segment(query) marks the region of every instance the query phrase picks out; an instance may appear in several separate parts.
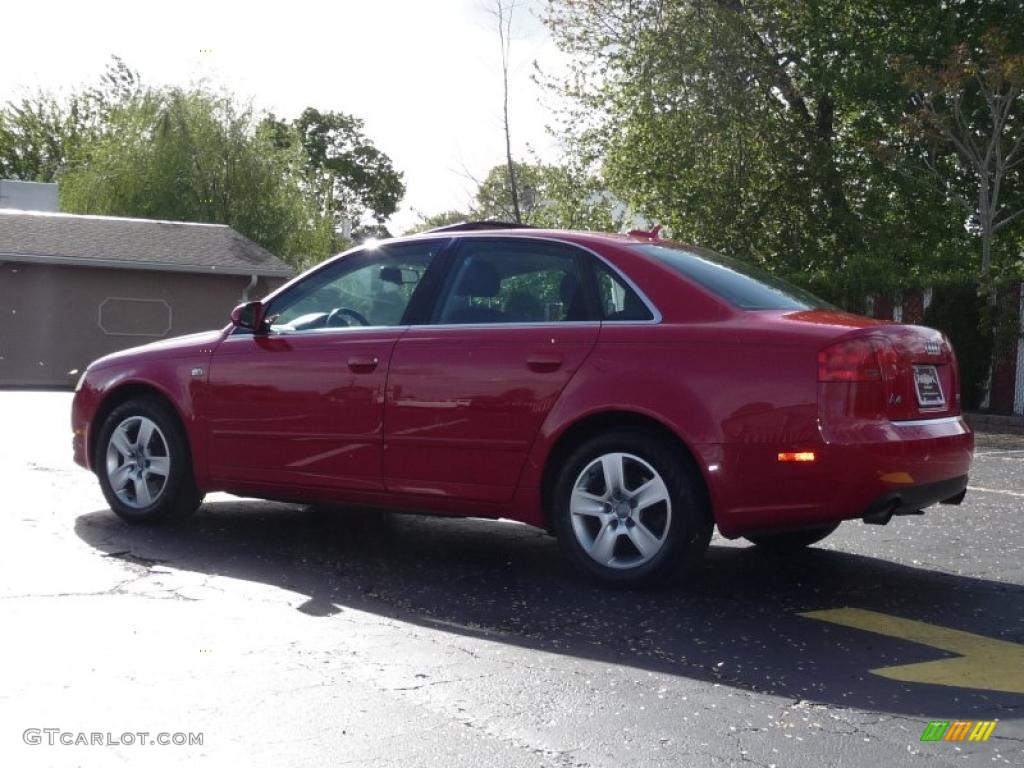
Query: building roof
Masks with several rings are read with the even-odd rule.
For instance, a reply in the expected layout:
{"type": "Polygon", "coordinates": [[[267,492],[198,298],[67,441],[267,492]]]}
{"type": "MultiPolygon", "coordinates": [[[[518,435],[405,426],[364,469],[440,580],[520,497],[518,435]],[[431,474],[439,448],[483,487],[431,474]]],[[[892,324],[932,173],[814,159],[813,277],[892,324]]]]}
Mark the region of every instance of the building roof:
{"type": "Polygon", "coordinates": [[[291,268],[264,248],[225,225],[0,209],[0,260],[117,268],[198,273],[287,277],[293,273],[291,268]]]}

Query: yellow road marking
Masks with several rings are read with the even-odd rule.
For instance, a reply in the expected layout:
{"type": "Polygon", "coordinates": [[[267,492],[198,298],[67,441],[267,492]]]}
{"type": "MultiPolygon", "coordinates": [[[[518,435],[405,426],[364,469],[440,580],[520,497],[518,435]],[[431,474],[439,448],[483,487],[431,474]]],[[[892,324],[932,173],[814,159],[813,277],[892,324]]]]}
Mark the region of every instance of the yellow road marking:
{"type": "Polygon", "coordinates": [[[871,674],[905,682],[922,683],[1024,694],[1024,645],[990,638],[963,631],[893,616],[874,611],[852,608],[843,608],[808,612],[799,614],[805,617],[863,630],[925,645],[959,655],[955,658],[872,669],[871,674]]]}

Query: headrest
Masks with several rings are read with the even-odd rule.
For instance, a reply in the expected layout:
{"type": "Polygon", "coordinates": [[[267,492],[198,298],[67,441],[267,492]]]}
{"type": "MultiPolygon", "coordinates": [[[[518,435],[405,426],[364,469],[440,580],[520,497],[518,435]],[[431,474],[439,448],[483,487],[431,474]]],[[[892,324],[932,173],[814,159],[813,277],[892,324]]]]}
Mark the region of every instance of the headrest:
{"type": "Polygon", "coordinates": [[[467,264],[459,279],[455,294],[461,296],[490,298],[498,295],[500,288],[500,278],[496,268],[490,262],[473,260],[467,264]]]}

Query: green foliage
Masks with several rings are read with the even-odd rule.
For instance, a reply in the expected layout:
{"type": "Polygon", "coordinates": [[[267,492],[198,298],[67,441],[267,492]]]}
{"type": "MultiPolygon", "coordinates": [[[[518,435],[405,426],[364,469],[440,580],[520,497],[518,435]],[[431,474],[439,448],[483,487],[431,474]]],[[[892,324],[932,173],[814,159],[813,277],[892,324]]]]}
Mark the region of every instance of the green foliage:
{"type": "Polygon", "coordinates": [[[317,208],[318,213],[332,222],[339,251],[342,239],[352,237],[361,229],[363,235],[380,234],[379,227],[395,212],[405,190],[402,174],[395,170],[391,160],[365,136],[363,122],[353,116],[338,112],[322,112],[308,106],[299,118],[286,125],[271,115],[265,119],[276,146],[289,147],[297,140],[305,154],[305,185],[317,208]]]}
{"type": "Polygon", "coordinates": [[[314,263],[362,238],[387,234],[381,223],[396,210],[405,186],[389,160],[363,133],[363,123],[352,116],[308,108],[298,120],[286,123],[206,88],[143,88],[136,73],[115,57],[95,86],[78,89],[64,99],[42,92],[0,108],[0,177],[40,181],[59,181],[61,205],[65,211],[228,224],[299,268],[314,263]]]}
{"type": "MultiPolygon", "coordinates": [[[[536,163],[514,163],[521,223],[543,228],[602,231],[616,231],[621,228],[624,208],[604,187],[597,177],[587,172],[577,163],[559,165],[536,163]]],[[[474,203],[466,212],[451,210],[429,216],[420,215],[420,221],[405,233],[411,234],[446,225],[475,220],[492,220],[512,223],[516,221],[515,208],[506,163],[493,167],[478,185],[474,203]]]]}
{"type": "Polygon", "coordinates": [[[411,235],[423,232],[439,227],[468,221],[474,218],[472,214],[463,212],[456,210],[449,210],[437,214],[429,215],[419,213],[420,220],[402,234],[407,235],[411,235]]]}
{"type": "Polygon", "coordinates": [[[961,42],[938,62],[904,54],[893,59],[912,98],[904,125],[909,144],[952,197],[960,201],[981,239],[980,270],[983,288],[995,297],[993,281],[990,277],[995,256],[997,266],[1015,254],[1005,248],[996,250],[995,236],[1003,230],[1024,232],[1024,39],[1020,23],[1015,37],[999,27],[992,27],[971,43],[961,42]]]}
{"type": "Polygon", "coordinates": [[[960,370],[962,406],[965,410],[976,410],[983,398],[993,352],[993,337],[988,323],[984,321],[988,310],[985,299],[979,295],[978,286],[974,284],[944,285],[935,289],[931,303],[925,313],[924,324],[942,330],[951,341],[956,351],[960,370]]]}
{"type": "Polygon", "coordinates": [[[786,0],[550,0],[546,20],[559,47],[573,58],[570,76],[555,86],[572,100],[565,121],[587,156],[601,159],[608,189],[645,217],[665,224],[675,235],[754,262],[851,306],[865,293],[932,282],[936,277],[971,268],[971,237],[958,198],[922,164],[909,161],[901,131],[910,97],[894,56],[935,57],[966,41],[978,41],[994,19],[1002,19],[1008,30],[1021,28],[1021,16],[1011,3],[921,3],[914,0],[823,0],[809,4],[786,0]]]}
{"type": "Polygon", "coordinates": [[[202,91],[171,88],[147,91],[110,110],[102,132],[86,140],[61,178],[61,206],[66,211],[226,224],[298,266],[308,258],[326,257],[330,232],[319,220],[301,185],[304,159],[300,147],[275,147],[272,134],[249,108],[239,108],[231,98],[202,91]]]}
{"type": "Polygon", "coordinates": [[[64,100],[44,91],[9,102],[0,111],[0,178],[53,183],[58,178],[84,142],[94,137],[103,130],[104,121],[112,109],[128,100],[139,91],[139,76],[115,55],[104,72],[97,85],[74,93],[64,100]]]}
{"type": "MultiPolygon", "coordinates": [[[[540,227],[601,231],[615,231],[621,223],[615,215],[617,201],[605,191],[597,178],[572,165],[556,165],[515,163],[522,223],[540,227]]],[[[493,167],[478,187],[472,218],[515,221],[511,191],[508,181],[507,165],[493,167]]]]}
{"type": "MultiPolygon", "coordinates": [[[[588,229],[594,231],[613,231],[621,227],[623,206],[607,193],[600,181],[577,165],[548,165],[541,163],[515,163],[515,175],[518,188],[520,217],[523,224],[556,229],[588,229]]],[[[486,219],[514,222],[516,218],[507,164],[492,167],[477,187],[475,203],[466,211],[446,211],[428,216],[420,214],[420,221],[405,233],[411,234],[447,224],[486,219]]]]}

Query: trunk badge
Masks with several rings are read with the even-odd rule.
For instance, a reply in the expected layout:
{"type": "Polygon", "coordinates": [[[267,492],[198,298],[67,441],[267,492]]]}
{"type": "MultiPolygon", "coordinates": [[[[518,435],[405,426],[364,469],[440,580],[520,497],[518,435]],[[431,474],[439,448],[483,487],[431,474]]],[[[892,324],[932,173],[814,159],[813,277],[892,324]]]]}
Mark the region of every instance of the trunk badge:
{"type": "Polygon", "coordinates": [[[924,347],[926,354],[938,356],[937,355],[941,354],[941,349],[940,345],[936,342],[928,341],[930,342],[925,342],[924,347]]]}

